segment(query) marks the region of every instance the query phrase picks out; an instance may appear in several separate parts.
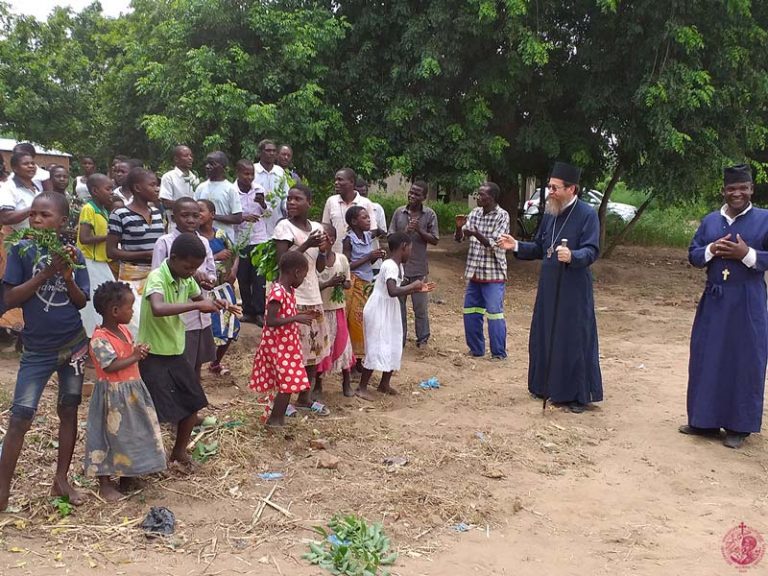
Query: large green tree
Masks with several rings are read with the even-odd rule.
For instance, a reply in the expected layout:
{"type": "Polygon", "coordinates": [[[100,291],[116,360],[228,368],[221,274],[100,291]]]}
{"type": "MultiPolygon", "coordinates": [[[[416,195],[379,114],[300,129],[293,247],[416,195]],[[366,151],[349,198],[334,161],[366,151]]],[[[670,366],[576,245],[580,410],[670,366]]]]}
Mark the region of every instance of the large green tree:
{"type": "Polygon", "coordinates": [[[142,109],[132,114],[153,146],[167,151],[176,143],[187,142],[199,153],[216,148],[224,150],[234,157],[255,157],[259,140],[269,138],[293,144],[300,169],[313,181],[329,180],[334,168],[341,166],[355,149],[343,118],[334,103],[334,95],[329,88],[329,70],[340,49],[348,25],[327,9],[314,3],[285,1],[248,3],[230,0],[137,0],[127,24],[131,34],[127,49],[130,77],[126,92],[142,109]]]}
{"type": "Polygon", "coordinates": [[[426,178],[444,187],[470,189],[488,176],[502,186],[506,207],[517,210],[520,175],[544,175],[553,158],[574,158],[598,172],[602,164],[599,137],[588,129],[577,129],[585,124],[583,112],[572,105],[576,99],[557,75],[544,73],[548,66],[565,67],[568,48],[549,35],[537,9],[523,0],[492,1],[438,0],[427,1],[405,0],[383,3],[346,0],[340,3],[339,13],[351,23],[348,54],[338,72],[352,87],[342,103],[347,119],[357,119],[356,138],[361,142],[378,141],[377,168],[426,178]],[[561,114],[570,107],[571,114],[561,114]]]}
{"type": "Polygon", "coordinates": [[[108,147],[108,138],[104,131],[105,122],[111,115],[111,111],[104,109],[103,83],[112,55],[116,49],[112,32],[115,21],[105,18],[98,2],[75,14],[70,9],[56,8],[44,23],[30,17],[10,14],[6,5],[0,4],[0,129],[17,137],[61,148],[76,153],[91,153],[108,147]]]}
{"type": "Polygon", "coordinates": [[[171,146],[185,141],[199,154],[218,147],[236,157],[255,157],[257,141],[266,137],[294,144],[298,167],[316,183],[329,182],[335,168],[348,164],[374,179],[397,171],[425,178],[445,189],[469,190],[488,175],[503,187],[505,205],[514,211],[519,203],[518,184],[529,174],[544,180],[554,159],[568,160],[585,168],[584,184],[591,187],[607,173],[610,177],[600,214],[602,223],[613,186],[620,177],[666,202],[712,188],[724,163],[759,157],[766,146],[768,3],[745,0],[670,0],[666,2],[607,0],[393,0],[389,2],[285,0],[134,0],[132,13],[116,19],[104,18],[97,2],[79,14],[57,8],[45,23],[11,15],[0,5],[0,128],[20,137],[106,157],[117,152],[168,163],[171,146]]]}

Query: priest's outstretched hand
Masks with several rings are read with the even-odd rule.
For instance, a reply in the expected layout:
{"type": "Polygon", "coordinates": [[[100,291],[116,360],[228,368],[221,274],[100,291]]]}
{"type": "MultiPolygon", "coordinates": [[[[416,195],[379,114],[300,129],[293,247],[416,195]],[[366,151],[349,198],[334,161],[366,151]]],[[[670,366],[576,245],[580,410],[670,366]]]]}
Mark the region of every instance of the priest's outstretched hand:
{"type": "Polygon", "coordinates": [[[728,234],[713,243],[711,249],[714,256],[728,259],[741,260],[749,253],[749,246],[745,243],[740,234],[736,234],[736,243],[730,240],[732,234],[728,234]]]}
{"type": "Polygon", "coordinates": [[[496,243],[496,246],[505,250],[514,250],[517,245],[517,241],[512,235],[506,234],[501,234],[499,238],[496,243]]]}

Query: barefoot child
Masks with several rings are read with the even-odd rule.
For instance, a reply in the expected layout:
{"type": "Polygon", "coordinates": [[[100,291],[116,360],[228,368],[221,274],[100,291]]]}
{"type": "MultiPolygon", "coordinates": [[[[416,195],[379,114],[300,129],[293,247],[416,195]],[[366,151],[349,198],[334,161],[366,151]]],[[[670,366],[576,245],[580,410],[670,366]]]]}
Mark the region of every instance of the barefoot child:
{"type": "MultiPolygon", "coordinates": [[[[287,207],[288,218],[280,221],[275,227],[274,236],[278,259],[290,250],[296,250],[306,258],[309,268],[306,278],[295,293],[298,313],[313,312],[313,321],[307,325],[302,324],[299,328],[304,363],[310,383],[314,383],[318,364],[328,353],[330,345],[327,331],[322,312],[322,298],[319,285],[318,272],[324,270],[327,238],[320,223],[308,220],[308,215],[312,197],[309,187],[299,184],[288,190],[287,207]]],[[[300,396],[296,407],[301,410],[310,410],[319,415],[326,416],[331,412],[320,402],[307,402],[304,396],[300,396]]]]}
{"type": "MultiPolygon", "coordinates": [[[[4,297],[7,308],[22,307],[24,321],[22,335],[24,350],[21,357],[8,428],[3,444],[0,459],[0,511],[7,507],[12,479],[23,444],[24,437],[32,422],[42,393],[49,379],[56,372],[58,376],[58,393],[57,412],[59,419],[58,456],[52,491],[53,495],[67,497],[74,506],[82,503],[82,496],[70,484],[67,478],[77,434],[77,412],[81,399],[84,363],[88,344],[79,312],[85,306],[89,292],[89,282],[82,255],[73,245],[65,247],[70,259],[83,267],[74,269],[61,255],[52,256],[30,240],[23,240],[10,249],[4,279],[4,297]]],[[[68,222],[68,203],[63,195],[53,192],[42,192],[33,200],[29,212],[29,225],[36,230],[51,230],[61,234],[68,222]]]]}
{"type": "Polygon", "coordinates": [[[412,245],[411,237],[407,233],[398,232],[389,236],[388,243],[390,258],[384,261],[371,296],[365,306],[364,313],[365,338],[367,351],[363,364],[363,369],[360,384],[356,394],[367,401],[373,399],[367,387],[374,369],[383,372],[378,391],[387,394],[397,394],[390,384],[393,371],[400,369],[403,346],[401,312],[398,298],[418,292],[431,292],[435,284],[416,281],[406,286],[400,286],[403,276],[402,265],[408,261],[412,245]]]}
{"type": "Polygon", "coordinates": [[[214,313],[223,307],[223,303],[204,299],[200,288],[192,277],[206,258],[206,248],[196,234],[182,233],[174,240],[169,257],[156,269],[149,273],[142,298],[138,342],[150,346],[150,352],[139,364],[140,372],[155,405],[159,421],[177,425],[176,438],[169,460],[187,470],[191,469],[191,461],[186,451],[186,447],[197,419],[197,411],[209,404],[195,371],[184,356],[185,342],[185,327],[180,315],[192,310],[204,313],[214,313]]]}
{"type": "Polygon", "coordinates": [[[351,287],[349,263],[345,255],[333,252],[332,248],[336,240],[336,229],[330,224],[322,224],[328,239],[326,255],[325,270],[319,274],[320,287],[323,301],[323,311],[325,323],[328,328],[329,338],[331,346],[329,353],[318,365],[318,372],[315,385],[316,396],[322,395],[322,376],[327,373],[342,373],[342,387],[344,396],[350,397],[354,395],[350,383],[350,372],[355,363],[355,357],[353,353],[346,320],[344,291],[351,287]]]}
{"type": "Polygon", "coordinates": [[[200,223],[199,234],[208,241],[215,261],[216,271],[216,284],[212,289],[214,298],[226,300],[228,304],[227,308],[211,316],[213,337],[216,347],[215,359],[209,366],[209,370],[215,374],[224,375],[229,374],[230,370],[221,363],[231,343],[237,339],[240,331],[240,321],[233,310],[237,310],[237,300],[233,286],[237,277],[239,258],[237,251],[232,242],[222,229],[213,227],[215,212],[215,205],[210,200],[199,200],[198,204],[200,209],[200,223]]]}
{"type": "Polygon", "coordinates": [[[108,228],[109,212],[111,206],[112,182],[105,174],[92,174],[86,181],[90,198],[82,208],[79,219],[77,242],[78,247],[83,254],[88,272],[91,291],[89,301],[81,312],[84,327],[89,338],[98,323],[98,315],[94,308],[93,297],[95,291],[102,283],[115,280],[107,255],[106,244],[108,228]]]}
{"type": "Polygon", "coordinates": [[[86,432],[84,469],[89,476],[98,476],[100,497],[108,501],[114,501],[124,496],[110,480],[111,475],[119,477],[122,486],[125,479],[159,472],[166,468],[165,453],[155,407],[139,372],[138,362],[147,356],[150,348],[144,344],[135,345],[127,326],[133,314],[134,296],[129,285],[120,282],[110,281],[101,284],[94,294],[94,306],[104,321],[94,331],[89,345],[98,380],[90,400],[86,432]]]}
{"type": "Polygon", "coordinates": [[[363,320],[363,312],[368,296],[369,287],[374,278],[372,263],[386,256],[386,252],[374,247],[373,240],[384,232],[377,230],[370,231],[370,215],[364,207],[355,205],[350,207],[344,217],[350,229],[342,242],[343,252],[349,263],[352,272],[351,287],[346,294],[346,312],[351,343],[354,354],[357,359],[357,369],[362,370],[362,359],[366,352],[366,347],[363,320]]]}
{"type": "Polygon", "coordinates": [[[299,401],[308,404],[310,384],[303,362],[299,325],[309,326],[319,316],[315,310],[298,314],[294,291],[303,283],[309,270],[309,263],[300,251],[287,251],[279,261],[279,277],[272,285],[267,298],[266,317],[259,348],[254,359],[250,387],[258,392],[269,393],[269,401],[263,418],[267,426],[285,426],[284,418],[292,393],[299,393],[299,401]],[[277,389],[277,396],[270,391],[277,389]]]}

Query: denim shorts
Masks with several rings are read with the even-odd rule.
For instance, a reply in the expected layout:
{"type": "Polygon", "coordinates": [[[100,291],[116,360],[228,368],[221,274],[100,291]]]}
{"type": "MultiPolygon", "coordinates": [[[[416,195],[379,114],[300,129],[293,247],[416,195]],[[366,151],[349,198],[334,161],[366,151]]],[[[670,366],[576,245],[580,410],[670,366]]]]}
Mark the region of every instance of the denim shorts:
{"type": "Polygon", "coordinates": [[[85,361],[88,354],[88,342],[84,332],[58,350],[46,351],[24,350],[21,357],[11,410],[11,414],[19,419],[28,420],[33,419],[45,386],[54,372],[58,374],[58,404],[62,406],[78,406],[81,400],[85,361]]]}

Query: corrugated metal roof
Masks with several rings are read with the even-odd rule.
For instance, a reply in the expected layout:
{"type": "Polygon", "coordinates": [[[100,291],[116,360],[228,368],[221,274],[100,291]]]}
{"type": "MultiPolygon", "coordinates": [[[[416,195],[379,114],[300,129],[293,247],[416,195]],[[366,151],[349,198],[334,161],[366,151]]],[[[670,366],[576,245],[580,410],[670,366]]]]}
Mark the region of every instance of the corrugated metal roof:
{"type": "MultiPolygon", "coordinates": [[[[72,157],[72,155],[70,154],[53,149],[47,149],[37,144],[33,143],[38,154],[43,154],[57,156],[61,156],[72,157]]],[[[12,151],[14,147],[18,142],[17,140],[6,138],[0,138],[0,151],[12,151]]]]}

